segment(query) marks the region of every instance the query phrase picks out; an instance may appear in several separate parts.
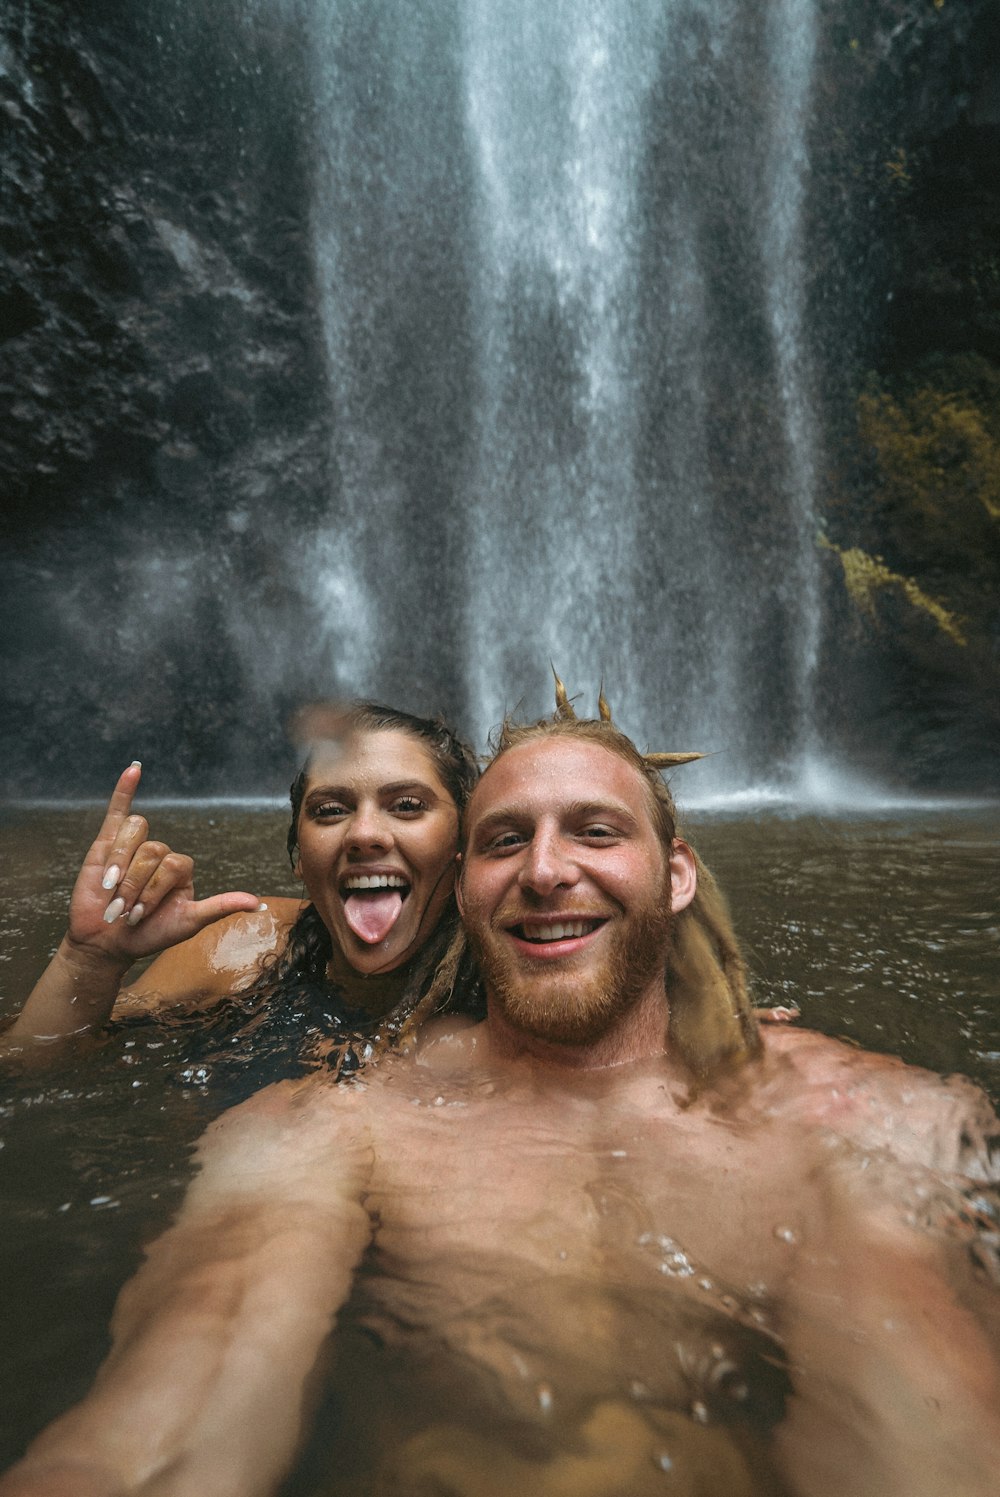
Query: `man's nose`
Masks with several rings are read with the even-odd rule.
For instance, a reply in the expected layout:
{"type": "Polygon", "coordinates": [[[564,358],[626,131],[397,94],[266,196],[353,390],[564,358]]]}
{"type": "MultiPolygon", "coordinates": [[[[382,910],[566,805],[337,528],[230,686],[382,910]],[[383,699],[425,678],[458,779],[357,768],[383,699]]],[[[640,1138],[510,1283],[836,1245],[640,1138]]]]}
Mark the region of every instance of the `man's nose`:
{"type": "Polygon", "coordinates": [[[348,848],[352,851],[383,850],[392,845],[393,839],[391,820],[381,807],[363,802],[355,808],[350,820],[347,837],[348,848]]]}
{"type": "Polygon", "coordinates": [[[526,851],[518,877],[519,886],[538,895],[547,895],[562,887],[570,887],[579,880],[580,871],[572,855],[572,849],[556,830],[537,829],[526,851]]]}

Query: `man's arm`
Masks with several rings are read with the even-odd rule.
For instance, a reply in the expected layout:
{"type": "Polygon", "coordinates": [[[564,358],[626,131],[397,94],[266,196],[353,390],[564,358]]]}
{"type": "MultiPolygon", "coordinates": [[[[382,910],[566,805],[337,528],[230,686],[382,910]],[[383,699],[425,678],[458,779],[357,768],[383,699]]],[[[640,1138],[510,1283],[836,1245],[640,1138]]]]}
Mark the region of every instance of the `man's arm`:
{"type": "Polygon", "coordinates": [[[201,1171],[192,1184],[175,1225],[152,1245],[145,1264],[122,1292],[112,1320],[112,1349],[87,1398],[45,1430],[0,1487],[1,1497],[95,1497],[261,1497],[272,1492],[293,1460],[302,1429],[309,1377],[372,1232],[361,1200],[372,1162],[362,1092],[308,1081],[274,1087],[213,1123],[200,1146],[201,1171]]]}
{"type": "Polygon", "coordinates": [[[826,1160],[818,1161],[809,1184],[818,1192],[788,1292],[786,1334],[795,1391],[777,1441],[796,1490],[811,1497],[834,1497],[848,1489],[859,1497],[938,1497],[941,1492],[961,1492],[964,1497],[993,1497],[1000,1465],[1000,1270],[996,1214],[1000,1204],[990,1147],[1000,1126],[985,1097],[971,1085],[894,1064],[881,1073],[882,1089],[870,1077],[854,1100],[866,1104],[857,1126],[859,1143],[826,1141],[826,1160]]]}

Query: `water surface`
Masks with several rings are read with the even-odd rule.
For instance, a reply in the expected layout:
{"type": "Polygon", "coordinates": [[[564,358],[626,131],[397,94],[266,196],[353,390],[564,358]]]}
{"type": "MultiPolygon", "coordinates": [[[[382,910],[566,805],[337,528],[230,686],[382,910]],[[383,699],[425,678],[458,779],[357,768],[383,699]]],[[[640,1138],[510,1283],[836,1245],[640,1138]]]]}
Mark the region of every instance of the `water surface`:
{"type": "MultiPolygon", "coordinates": [[[[726,889],[748,953],[759,1003],[799,1003],[809,1025],[939,1071],[964,1071],[1000,1100],[1000,1000],[996,973],[1000,920],[996,896],[1000,809],[942,810],[864,817],[692,814],[686,828],[726,889]]],[[[164,1227],[188,1176],[190,1145],[227,1099],[224,1088],[200,1085],[188,1062],[188,1034],[153,1029],[115,1036],[96,1053],[70,1057],[52,1072],[7,1076],[0,1087],[0,1173],[4,1222],[0,1267],[8,1291],[0,1392],[0,1460],[11,1460],[40,1426],[84,1391],[106,1347],[106,1326],[117,1288],[138,1262],[142,1242],[164,1227]]],[[[59,938],[79,857],[100,819],[98,808],[9,809],[2,813],[6,860],[0,886],[0,1014],[13,1013],[59,938]]],[[[294,891],[283,853],[285,815],[276,809],[166,806],[155,815],[156,834],[196,855],[200,893],[235,887],[276,894],[294,891]]]]}

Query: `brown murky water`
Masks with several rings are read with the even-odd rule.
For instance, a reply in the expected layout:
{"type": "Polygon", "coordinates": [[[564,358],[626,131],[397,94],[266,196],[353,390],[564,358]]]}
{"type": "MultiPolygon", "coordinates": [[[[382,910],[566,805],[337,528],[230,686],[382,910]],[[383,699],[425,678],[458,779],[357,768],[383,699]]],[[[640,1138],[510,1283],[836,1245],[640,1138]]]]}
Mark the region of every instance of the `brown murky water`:
{"type": "MultiPolygon", "coordinates": [[[[800,1003],[806,1024],[940,1071],[962,1070],[1000,1101],[1000,994],[998,990],[1000,807],[971,811],[927,811],[863,818],[691,815],[686,829],[726,888],[751,961],[759,1003],[800,1003]]],[[[37,1076],[9,1076],[0,1083],[0,1173],[4,1227],[0,1256],[6,1303],[0,1393],[0,1462],[7,1464],[36,1430],[84,1391],[106,1347],[106,1326],[116,1292],[138,1261],[142,1243],[165,1225],[188,1176],[190,1145],[229,1096],[192,1080],[184,1035],[155,1031],[118,1036],[100,1051],[37,1076]]],[[[4,869],[0,886],[0,1014],[13,1013],[61,933],[75,868],[100,816],[94,807],[52,810],[9,808],[3,813],[4,869]]],[[[196,855],[201,893],[236,887],[272,894],[294,892],[283,850],[285,816],[280,810],[164,807],[156,815],[156,834],[196,855]]]]}

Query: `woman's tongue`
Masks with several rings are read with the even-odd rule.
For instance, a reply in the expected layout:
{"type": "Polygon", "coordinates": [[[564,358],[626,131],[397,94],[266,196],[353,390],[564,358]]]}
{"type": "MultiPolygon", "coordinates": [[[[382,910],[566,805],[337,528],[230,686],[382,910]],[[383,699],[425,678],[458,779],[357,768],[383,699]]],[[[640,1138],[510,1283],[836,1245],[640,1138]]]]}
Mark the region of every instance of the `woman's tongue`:
{"type": "Polygon", "coordinates": [[[350,892],[344,899],[346,919],[351,929],[361,940],[374,945],[384,940],[396,923],[403,905],[403,898],[400,889],[384,889],[362,892],[350,892]]]}

